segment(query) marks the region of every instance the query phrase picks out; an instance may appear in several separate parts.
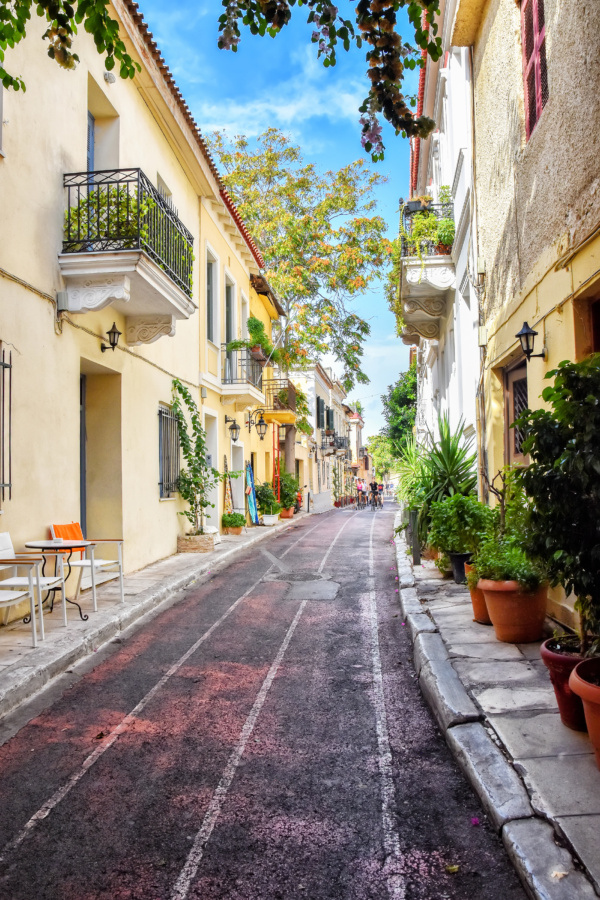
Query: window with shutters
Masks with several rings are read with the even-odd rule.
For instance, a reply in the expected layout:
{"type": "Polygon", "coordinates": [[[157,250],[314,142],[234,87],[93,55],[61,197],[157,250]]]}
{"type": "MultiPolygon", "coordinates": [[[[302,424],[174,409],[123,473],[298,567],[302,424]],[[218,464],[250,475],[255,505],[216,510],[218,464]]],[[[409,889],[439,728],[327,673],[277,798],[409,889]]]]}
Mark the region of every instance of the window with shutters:
{"type": "Polygon", "coordinates": [[[208,256],[206,267],[206,312],[207,316],[206,320],[207,336],[208,340],[214,342],[215,338],[215,261],[208,256]]]}
{"type": "Polygon", "coordinates": [[[158,413],[159,421],[159,487],[161,499],[168,499],[177,491],[180,469],[180,447],[177,420],[170,407],[165,405],[160,405],[158,413]]]}
{"type": "Polygon", "coordinates": [[[527,140],[531,136],[549,96],[546,58],[545,27],[544,0],[522,0],[521,7],[521,23],[524,81],[526,130],[527,140]]]}
{"type": "Polygon", "coordinates": [[[514,422],[528,406],[527,368],[525,364],[521,364],[506,373],[505,380],[506,413],[507,461],[511,465],[515,463],[525,463],[527,459],[522,450],[524,435],[520,428],[512,427],[514,422]]]}
{"type": "Polygon", "coordinates": [[[326,422],[327,430],[334,431],[335,429],[334,410],[330,408],[327,408],[326,413],[327,413],[326,422]]]}
{"type": "Polygon", "coordinates": [[[325,402],[323,398],[317,396],[317,428],[321,429],[325,429],[325,402]]]}

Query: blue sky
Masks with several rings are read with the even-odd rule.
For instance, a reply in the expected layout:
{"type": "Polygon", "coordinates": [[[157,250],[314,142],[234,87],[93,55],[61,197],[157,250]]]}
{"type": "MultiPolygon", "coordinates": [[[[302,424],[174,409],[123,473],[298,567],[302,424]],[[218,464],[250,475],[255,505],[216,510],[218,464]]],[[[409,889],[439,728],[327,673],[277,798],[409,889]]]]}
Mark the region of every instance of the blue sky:
{"type": "MultiPolygon", "coordinates": [[[[140,9],[202,132],[220,128],[252,138],[271,126],[282,129],[302,148],[306,160],[325,170],[337,169],[364,155],[361,145],[358,107],[367,92],[366,67],[363,51],[340,52],[337,65],[326,70],[316,58],[316,46],[309,42],[312,29],[306,22],[307,7],[293,7],[292,22],[275,39],[254,37],[245,29],[237,53],[217,49],[217,22],[222,8],[219,3],[193,0],[182,0],[172,7],[161,0],[141,0],[140,9]]],[[[367,434],[375,434],[384,423],[380,395],[408,366],[408,350],[395,335],[393,317],[388,310],[381,285],[377,285],[354,303],[356,311],[370,322],[372,332],[366,348],[364,368],[371,382],[356,388],[350,399],[360,399],[365,409],[367,434]]],[[[374,166],[389,179],[378,190],[379,213],[387,220],[389,237],[397,235],[398,199],[408,195],[409,141],[395,136],[388,126],[383,127],[387,158],[374,166]]],[[[417,72],[410,73],[407,88],[416,94],[417,72]]],[[[412,36],[406,23],[401,33],[406,41],[412,36]]],[[[354,5],[341,0],[350,18],[354,5]]]]}

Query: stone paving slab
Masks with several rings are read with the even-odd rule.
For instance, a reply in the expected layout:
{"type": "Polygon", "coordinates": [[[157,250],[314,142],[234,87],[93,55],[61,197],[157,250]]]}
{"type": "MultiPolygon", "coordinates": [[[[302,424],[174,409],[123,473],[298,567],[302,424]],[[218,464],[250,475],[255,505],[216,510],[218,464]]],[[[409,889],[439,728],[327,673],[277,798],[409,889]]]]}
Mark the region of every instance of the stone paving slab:
{"type": "Polygon", "coordinates": [[[600,884],[600,857],[598,836],[600,832],[600,815],[594,815],[588,816],[578,815],[566,817],[558,817],[557,821],[560,829],[569,844],[576,849],[579,856],[597,884],[600,884]]]}
{"type": "Polygon", "coordinates": [[[425,632],[433,633],[437,630],[435,625],[428,616],[422,613],[415,613],[409,612],[404,615],[406,623],[410,630],[413,639],[414,640],[418,634],[425,632]]]}
{"type": "Polygon", "coordinates": [[[584,874],[575,868],[572,857],[567,850],[557,845],[552,826],[539,819],[513,821],[504,826],[502,835],[507,851],[528,891],[535,900],[597,900],[597,896],[592,886],[584,874]]]}
{"type": "Polygon", "coordinates": [[[533,812],[526,790],[518,775],[491,739],[481,723],[469,723],[450,728],[447,733],[447,741],[461,767],[481,801],[488,816],[499,832],[506,822],[516,819],[531,817],[533,812]]]}
{"type": "MultiPolygon", "coordinates": [[[[553,757],[519,758],[515,760],[515,765],[522,775],[530,792],[532,805],[540,814],[554,818],[562,816],[581,815],[600,815],[600,772],[595,763],[595,757],[591,754],[569,756],[567,763],[563,758],[553,757]]],[[[600,843],[598,849],[600,853],[600,843]]]]}
{"type": "Polygon", "coordinates": [[[450,584],[426,561],[414,571],[417,593],[423,610],[429,614],[439,633],[413,634],[413,651],[421,688],[450,746],[497,827],[501,825],[504,844],[532,900],[590,900],[600,895],[600,775],[587,735],[570,731],[561,723],[548,673],[540,659],[540,643],[514,645],[497,642],[493,628],[474,623],[467,588],[450,584]],[[448,698],[455,690],[476,712],[464,722],[454,720],[448,698]],[[499,797],[519,796],[523,804],[517,814],[508,802],[502,819],[503,804],[492,799],[496,790],[499,797]],[[457,681],[448,683],[448,669],[457,681]]]}
{"type": "Polygon", "coordinates": [[[588,755],[593,753],[587,734],[569,729],[561,722],[558,710],[554,708],[553,712],[527,713],[516,715],[497,715],[488,717],[490,724],[513,758],[558,757],[562,759],[567,756],[588,755]]]}

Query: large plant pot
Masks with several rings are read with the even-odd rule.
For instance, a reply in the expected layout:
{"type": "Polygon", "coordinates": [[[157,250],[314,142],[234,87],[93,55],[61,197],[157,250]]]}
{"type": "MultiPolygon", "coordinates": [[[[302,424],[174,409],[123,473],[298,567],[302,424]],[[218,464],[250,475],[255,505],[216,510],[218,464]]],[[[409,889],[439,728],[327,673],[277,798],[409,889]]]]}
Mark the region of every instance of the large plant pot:
{"type": "Polygon", "coordinates": [[[211,533],[199,535],[190,535],[178,536],[177,543],[177,550],[179,553],[192,552],[197,552],[204,553],[213,551],[215,544],[215,535],[211,533]]]}
{"type": "Polygon", "coordinates": [[[570,675],[569,684],[572,691],[582,699],[587,727],[590,739],[594,747],[597,765],[600,769],[600,658],[596,657],[580,661],[570,675]]]}
{"type": "Polygon", "coordinates": [[[263,525],[270,527],[274,526],[278,523],[279,519],[279,513],[277,514],[263,514],[263,525]]]}
{"type": "Polygon", "coordinates": [[[494,581],[481,579],[476,586],[483,591],[488,612],[494,628],[496,637],[500,642],[515,643],[528,643],[541,640],[546,610],[548,588],[546,584],[533,591],[524,591],[517,581],[494,581]]]}
{"type": "Polygon", "coordinates": [[[447,552],[450,559],[455,583],[460,584],[466,584],[465,564],[469,562],[472,556],[472,553],[455,553],[447,552]]]}
{"type": "Polygon", "coordinates": [[[293,518],[294,512],[294,507],[290,507],[289,509],[282,509],[280,513],[279,514],[282,519],[289,519],[293,518]]]}
{"type": "Polygon", "coordinates": [[[553,638],[544,642],[540,648],[541,658],[548,669],[554,690],[561,719],[564,725],[574,730],[581,731],[587,731],[583,703],[580,697],[574,693],[569,685],[569,680],[571,673],[581,660],[581,655],[557,650],[554,645],[560,643],[560,639],[553,638]]]}
{"type": "Polygon", "coordinates": [[[240,535],[242,534],[243,526],[237,526],[233,527],[228,527],[224,529],[224,533],[230,535],[240,535]]]}
{"type": "MultiPolygon", "coordinates": [[[[469,591],[473,609],[474,620],[480,624],[491,626],[492,624],[487,608],[485,597],[482,590],[477,587],[473,588],[469,587],[469,591]]],[[[473,566],[467,563],[464,566],[466,576],[472,571],[473,566]]]]}

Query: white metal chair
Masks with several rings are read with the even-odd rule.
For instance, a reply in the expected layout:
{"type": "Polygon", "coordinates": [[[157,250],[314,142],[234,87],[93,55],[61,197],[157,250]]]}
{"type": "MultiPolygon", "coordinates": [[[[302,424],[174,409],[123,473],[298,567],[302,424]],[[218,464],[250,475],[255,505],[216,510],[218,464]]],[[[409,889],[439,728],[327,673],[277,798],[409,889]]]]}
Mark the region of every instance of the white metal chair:
{"type": "MultiPolygon", "coordinates": [[[[29,592],[31,588],[31,582],[33,578],[36,586],[40,621],[40,638],[44,640],[44,628],[42,604],[43,598],[43,592],[61,590],[63,617],[63,624],[67,627],[66,594],[65,589],[63,559],[61,553],[55,554],[55,574],[47,576],[40,574],[40,569],[44,563],[43,557],[34,553],[16,554],[9,533],[0,533],[0,574],[7,570],[13,570],[8,578],[0,579],[0,588],[1,592],[13,590],[29,592]],[[18,575],[19,566],[28,568],[27,575],[18,575]],[[31,568],[35,570],[33,575],[31,568]]],[[[6,609],[11,605],[0,593],[0,601],[5,600],[1,605],[6,609]]],[[[7,611],[4,616],[6,625],[7,611]]]]}
{"type": "MultiPolygon", "coordinates": [[[[117,544],[117,560],[97,559],[92,552],[89,558],[84,555],[85,551],[81,551],[81,558],[69,559],[68,566],[80,569],[76,592],[75,601],[79,599],[83,574],[85,570],[89,570],[92,578],[92,591],[93,609],[97,612],[97,606],[95,576],[95,572],[117,571],[119,576],[120,598],[120,603],[124,604],[124,593],[122,551],[123,539],[99,539],[85,538],[95,544],[117,544]]],[[[84,540],[83,534],[79,523],[74,522],[64,525],[54,524],[50,526],[53,539],[59,538],[65,540],[84,540]]]]}
{"type": "MultiPolygon", "coordinates": [[[[18,568],[27,569],[27,577],[28,585],[27,590],[15,591],[1,588],[0,582],[0,609],[4,610],[4,624],[6,624],[8,609],[12,606],[17,605],[28,599],[30,604],[30,616],[32,639],[32,645],[34,648],[38,645],[36,625],[35,607],[34,584],[33,571],[39,566],[40,560],[20,560],[18,563],[18,568]]],[[[43,629],[43,618],[40,605],[40,624],[43,629]]],[[[6,561],[0,557],[0,566],[6,561]]],[[[13,564],[12,568],[17,568],[13,564]]]]}

